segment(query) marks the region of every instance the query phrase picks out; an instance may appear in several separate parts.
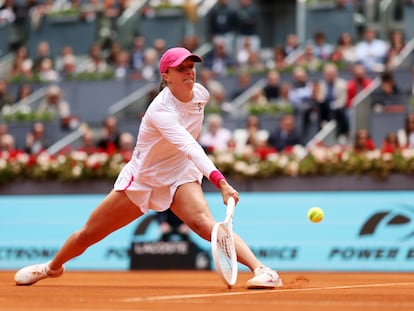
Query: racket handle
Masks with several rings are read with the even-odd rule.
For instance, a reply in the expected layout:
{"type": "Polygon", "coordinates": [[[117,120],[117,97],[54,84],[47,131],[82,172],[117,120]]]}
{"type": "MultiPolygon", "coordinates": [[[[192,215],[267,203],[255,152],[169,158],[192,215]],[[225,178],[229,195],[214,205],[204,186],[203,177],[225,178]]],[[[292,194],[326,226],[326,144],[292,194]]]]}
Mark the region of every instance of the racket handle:
{"type": "Polygon", "coordinates": [[[226,216],[227,215],[233,215],[235,206],[235,199],[232,197],[230,197],[227,202],[226,216]]]}

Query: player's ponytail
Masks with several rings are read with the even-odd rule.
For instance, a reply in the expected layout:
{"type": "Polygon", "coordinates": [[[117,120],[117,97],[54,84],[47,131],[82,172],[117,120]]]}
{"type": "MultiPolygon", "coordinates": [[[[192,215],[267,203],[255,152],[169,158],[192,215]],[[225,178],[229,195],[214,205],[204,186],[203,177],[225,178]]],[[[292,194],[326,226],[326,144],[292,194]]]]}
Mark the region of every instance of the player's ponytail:
{"type": "Polygon", "coordinates": [[[164,79],[162,79],[159,86],[159,92],[161,92],[167,85],[167,81],[164,79]]]}

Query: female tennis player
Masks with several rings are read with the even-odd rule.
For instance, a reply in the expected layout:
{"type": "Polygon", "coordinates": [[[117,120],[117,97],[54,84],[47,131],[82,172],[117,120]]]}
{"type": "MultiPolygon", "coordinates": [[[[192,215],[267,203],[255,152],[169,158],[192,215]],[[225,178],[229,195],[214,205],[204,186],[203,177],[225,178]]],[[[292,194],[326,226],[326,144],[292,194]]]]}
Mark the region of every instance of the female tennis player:
{"type": "MultiPolygon", "coordinates": [[[[201,58],[184,48],[175,47],[165,51],[160,60],[159,67],[162,78],[160,92],[149,106],[142,120],[137,139],[137,143],[132,157],[119,174],[113,189],[91,214],[85,225],[69,237],[50,262],[24,267],[15,274],[16,285],[31,285],[44,278],[61,276],[64,271],[64,264],[73,258],[82,254],[88,247],[101,240],[114,231],[128,224],[150,210],[161,211],[169,208],[203,239],[210,240],[212,229],[215,223],[202,190],[201,183],[203,175],[221,191],[223,202],[233,197],[237,203],[240,195],[226,180],[206,154],[197,141],[202,127],[204,108],[210,96],[207,90],[200,84],[195,82],[196,73],[195,62],[202,62],[201,58]]],[[[277,272],[263,265],[254,255],[247,245],[239,237],[235,237],[238,261],[248,267],[255,274],[247,283],[247,288],[271,288],[282,286],[282,282],[277,272]]]]}

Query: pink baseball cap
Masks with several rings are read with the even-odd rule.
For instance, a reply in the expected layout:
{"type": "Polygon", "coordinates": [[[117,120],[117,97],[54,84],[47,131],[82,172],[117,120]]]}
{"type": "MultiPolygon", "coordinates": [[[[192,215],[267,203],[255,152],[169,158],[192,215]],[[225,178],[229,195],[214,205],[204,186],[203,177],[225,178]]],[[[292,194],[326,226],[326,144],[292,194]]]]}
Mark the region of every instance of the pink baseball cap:
{"type": "Polygon", "coordinates": [[[184,48],[180,47],[175,47],[167,50],[162,56],[160,60],[159,67],[161,73],[165,73],[170,67],[174,67],[179,66],[182,62],[188,58],[190,58],[195,62],[201,62],[202,60],[200,56],[193,54],[188,50],[184,48]]]}

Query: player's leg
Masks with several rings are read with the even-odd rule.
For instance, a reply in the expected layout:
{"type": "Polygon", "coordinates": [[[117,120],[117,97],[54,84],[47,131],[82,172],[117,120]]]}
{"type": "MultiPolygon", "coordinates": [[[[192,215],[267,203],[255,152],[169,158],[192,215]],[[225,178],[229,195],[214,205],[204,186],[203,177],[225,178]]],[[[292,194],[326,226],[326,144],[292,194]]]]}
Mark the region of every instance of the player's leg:
{"type": "MultiPolygon", "coordinates": [[[[171,209],[181,219],[197,234],[204,239],[210,241],[212,229],[216,221],[214,219],[210,211],[199,183],[194,182],[192,183],[187,183],[181,186],[177,189],[171,209]]],[[[239,236],[235,235],[235,241],[238,257],[238,261],[253,270],[261,265],[250,249],[246,244],[239,236]]]]}
{"type": "MultiPolygon", "coordinates": [[[[206,240],[210,241],[212,229],[216,222],[212,216],[200,185],[196,182],[182,184],[177,190],[171,207],[172,211],[188,225],[193,231],[206,240]]],[[[248,246],[236,233],[234,236],[238,261],[246,266],[255,273],[255,277],[248,281],[248,288],[271,288],[283,285],[276,272],[264,266],[256,257],[248,246]]]]}
{"type": "Polygon", "coordinates": [[[128,197],[124,191],[118,191],[112,190],[109,195],[105,198],[91,214],[85,225],[79,230],[72,234],[67,240],[54,257],[50,263],[50,268],[54,270],[58,269],[67,261],[81,254],[90,246],[101,240],[111,233],[123,227],[142,215],[141,211],[128,197]]]}
{"type": "Polygon", "coordinates": [[[81,254],[90,246],[101,240],[111,233],[128,224],[143,214],[139,208],[135,204],[130,201],[125,192],[113,190],[97,207],[91,214],[85,225],[79,230],[72,234],[58,251],[52,260],[47,264],[36,265],[24,268],[18,271],[15,276],[16,284],[29,285],[34,283],[43,278],[60,276],[63,272],[63,265],[71,259],[81,254]]]}

